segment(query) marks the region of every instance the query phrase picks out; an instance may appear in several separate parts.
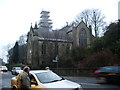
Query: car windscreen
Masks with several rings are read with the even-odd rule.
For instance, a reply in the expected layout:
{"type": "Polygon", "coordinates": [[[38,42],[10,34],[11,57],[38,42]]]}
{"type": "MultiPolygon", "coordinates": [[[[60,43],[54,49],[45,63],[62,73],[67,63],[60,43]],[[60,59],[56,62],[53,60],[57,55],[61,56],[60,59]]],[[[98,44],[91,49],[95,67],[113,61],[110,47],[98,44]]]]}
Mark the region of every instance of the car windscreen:
{"type": "Polygon", "coordinates": [[[7,67],[6,66],[2,66],[2,69],[7,69],[7,67]]]}
{"type": "Polygon", "coordinates": [[[51,71],[49,71],[47,72],[37,73],[36,75],[41,83],[49,83],[59,81],[64,79],[51,71]]]}
{"type": "Polygon", "coordinates": [[[100,71],[109,72],[118,73],[119,71],[119,67],[104,67],[100,69],[100,71]]]}
{"type": "Polygon", "coordinates": [[[21,67],[16,67],[13,69],[17,70],[21,70],[21,67]]]}

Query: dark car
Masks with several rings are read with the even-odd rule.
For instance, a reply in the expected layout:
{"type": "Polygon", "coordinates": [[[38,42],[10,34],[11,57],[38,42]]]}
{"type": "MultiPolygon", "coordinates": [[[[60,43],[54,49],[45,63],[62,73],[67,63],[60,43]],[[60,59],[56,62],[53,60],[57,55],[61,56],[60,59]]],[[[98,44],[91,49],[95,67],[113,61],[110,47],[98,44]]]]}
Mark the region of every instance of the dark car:
{"type": "Polygon", "coordinates": [[[94,72],[95,76],[100,79],[104,81],[105,82],[116,81],[120,81],[120,66],[105,66],[107,67],[102,67],[94,72]]]}

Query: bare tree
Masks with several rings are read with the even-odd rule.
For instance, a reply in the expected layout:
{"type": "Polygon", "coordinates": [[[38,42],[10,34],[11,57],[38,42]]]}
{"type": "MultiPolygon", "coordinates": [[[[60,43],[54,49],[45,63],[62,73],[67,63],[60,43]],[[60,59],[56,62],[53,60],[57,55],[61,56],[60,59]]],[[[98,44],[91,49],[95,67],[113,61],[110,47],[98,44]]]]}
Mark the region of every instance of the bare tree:
{"type": "Polygon", "coordinates": [[[22,45],[26,44],[27,35],[22,35],[20,36],[18,41],[19,45],[22,45]]]}
{"type": "Polygon", "coordinates": [[[75,20],[76,24],[80,23],[81,20],[83,20],[88,27],[89,23],[88,25],[89,21],[89,20],[91,13],[89,9],[86,9],[78,15],[75,20]]]}
{"type": "Polygon", "coordinates": [[[8,62],[10,55],[9,56],[9,51],[12,47],[13,45],[9,43],[10,44],[8,44],[2,48],[3,50],[2,51],[2,55],[3,59],[6,59],[7,61],[8,62]]]}
{"type": "Polygon", "coordinates": [[[101,11],[97,9],[93,9],[92,11],[91,9],[91,15],[90,19],[92,26],[92,28],[94,28],[96,38],[97,37],[98,37],[100,33],[101,28],[104,28],[105,24],[105,20],[104,22],[105,17],[101,12],[101,11]]]}
{"type": "Polygon", "coordinates": [[[101,31],[104,27],[106,24],[104,20],[105,19],[105,15],[101,13],[102,12],[98,9],[86,9],[80,13],[76,18],[74,22],[75,22],[76,25],[76,22],[78,26],[78,22],[79,23],[83,20],[85,22],[86,26],[87,26],[91,25],[93,30],[94,30],[95,34],[95,37],[98,37],[102,31],[101,31]]]}

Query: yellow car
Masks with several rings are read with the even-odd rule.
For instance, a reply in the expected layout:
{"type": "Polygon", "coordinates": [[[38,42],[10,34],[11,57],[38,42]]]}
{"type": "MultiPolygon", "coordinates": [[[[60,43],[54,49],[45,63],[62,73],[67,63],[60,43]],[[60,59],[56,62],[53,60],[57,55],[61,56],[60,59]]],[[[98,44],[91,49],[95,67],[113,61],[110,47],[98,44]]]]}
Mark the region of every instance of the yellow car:
{"type": "MultiPolygon", "coordinates": [[[[37,87],[37,90],[47,90],[45,89],[50,90],[48,89],[53,90],[57,89],[62,90],[60,89],[65,90],[63,89],[68,90],[83,90],[81,86],[81,85],[78,84],[69,80],[67,80],[59,76],[50,70],[32,70],[30,71],[31,79],[31,86],[32,90],[36,90],[37,87]]],[[[18,90],[20,87],[18,81],[17,83],[18,76],[14,77],[13,77],[11,81],[11,85],[13,90],[18,90]]]]}

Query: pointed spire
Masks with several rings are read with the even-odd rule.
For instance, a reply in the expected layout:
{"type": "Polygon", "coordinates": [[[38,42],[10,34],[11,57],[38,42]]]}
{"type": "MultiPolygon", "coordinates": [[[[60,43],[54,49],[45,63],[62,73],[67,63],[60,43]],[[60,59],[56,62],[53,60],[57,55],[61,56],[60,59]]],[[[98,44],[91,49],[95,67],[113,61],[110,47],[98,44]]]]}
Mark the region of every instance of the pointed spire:
{"type": "Polygon", "coordinates": [[[30,31],[32,31],[33,32],[32,22],[31,24],[30,31]]]}
{"type": "Polygon", "coordinates": [[[93,26],[89,25],[90,34],[92,35],[92,27],[93,26]]]}
{"type": "Polygon", "coordinates": [[[33,29],[32,24],[31,22],[31,26],[30,29],[33,29]]]}
{"type": "Polygon", "coordinates": [[[68,22],[66,22],[67,25],[65,26],[68,26],[68,22]]]}
{"type": "Polygon", "coordinates": [[[35,22],[35,24],[34,29],[38,29],[37,22],[35,22]]]}
{"type": "Polygon", "coordinates": [[[83,17],[81,17],[81,21],[83,21],[83,17]]]}

